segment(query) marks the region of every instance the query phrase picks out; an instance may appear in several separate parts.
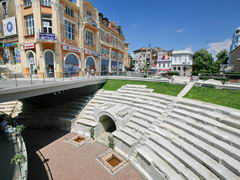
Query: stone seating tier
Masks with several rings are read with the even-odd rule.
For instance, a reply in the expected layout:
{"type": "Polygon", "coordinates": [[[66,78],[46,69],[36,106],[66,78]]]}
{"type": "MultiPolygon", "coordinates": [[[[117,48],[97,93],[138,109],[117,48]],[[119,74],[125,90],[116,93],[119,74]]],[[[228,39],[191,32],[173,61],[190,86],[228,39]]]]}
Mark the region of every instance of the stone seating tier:
{"type": "Polygon", "coordinates": [[[99,125],[94,115],[94,109],[102,106],[107,103],[126,106],[136,109],[128,120],[125,125],[113,132],[113,136],[116,141],[116,150],[131,161],[143,174],[148,179],[213,179],[240,179],[240,134],[239,111],[232,109],[192,100],[187,100],[166,95],[157,94],[148,89],[144,86],[130,85],[126,85],[116,91],[111,91],[99,90],[93,98],[78,116],[77,122],[83,125],[85,121],[87,125],[92,123],[92,127],[99,125]]]}

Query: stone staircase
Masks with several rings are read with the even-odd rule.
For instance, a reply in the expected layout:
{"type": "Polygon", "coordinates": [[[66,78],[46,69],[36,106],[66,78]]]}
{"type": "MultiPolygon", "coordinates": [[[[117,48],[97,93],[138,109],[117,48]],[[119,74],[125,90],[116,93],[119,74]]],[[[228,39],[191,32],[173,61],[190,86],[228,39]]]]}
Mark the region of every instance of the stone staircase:
{"type": "Polygon", "coordinates": [[[82,96],[80,98],[65,102],[64,104],[56,105],[48,107],[38,107],[38,105],[30,103],[31,102],[24,102],[23,106],[22,107],[22,113],[20,113],[17,119],[17,121],[22,123],[23,124],[27,127],[38,128],[50,128],[59,129],[63,130],[70,131],[72,127],[72,124],[78,115],[92,97],[93,96],[82,96]]]}
{"type": "Polygon", "coordinates": [[[15,108],[18,104],[20,102],[16,101],[10,101],[8,102],[0,103],[0,113],[4,113],[8,115],[12,114],[13,113],[15,108]]]}
{"type": "MultiPolygon", "coordinates": [[[[98,122],[95,116],[95,109],[102,106],[107,103],[119,105],[127,105],[136,109],[125,125],[117,129],[113,134],[115,145],[115,150],[130,160],[135,167],[144,175],[146,179],[207,179],[205,180],[222,179],[236,180],[240,179],[240,111],[233,109],[220,106],[182,98],[183,94],[179,97],[175,97],[153,93],[151,89],[147,89],[145,86],[127,85],[114,92],[110,91],[99,90],[79,115],[74,125],[74,131],[83,134],[88,134],[90,128],[97,126],[98,122]]],[[[191,84],[185,89],[190,89],[191,84]]]]}

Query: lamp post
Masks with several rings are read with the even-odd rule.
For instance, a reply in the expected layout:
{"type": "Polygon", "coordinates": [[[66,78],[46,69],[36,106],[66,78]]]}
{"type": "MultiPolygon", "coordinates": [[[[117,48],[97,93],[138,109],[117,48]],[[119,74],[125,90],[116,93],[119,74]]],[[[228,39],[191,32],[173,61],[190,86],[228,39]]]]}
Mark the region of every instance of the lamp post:
{"type": "Polygon", "coordinates": [[[0,1],[2,5],[3,10],[3,14],[4,18],[6,17],[7,13],[7,1],[5,0],[0,0],[0,1]]]}
{"type": "MultiPolygon", "coordinates": [[[[3,13],[3,18],[6,18],[7,14],[7,1],[5,0],[0,0],[1,5],[2,3],[3,13]]],[[[4,38],[3,41],[3,56],[4,60],[3,58],[4,62],[5,60],[4,64],[6,61],[7,57],[8,59],[7,54],[7,50],[4,46],[4,38]]]]}

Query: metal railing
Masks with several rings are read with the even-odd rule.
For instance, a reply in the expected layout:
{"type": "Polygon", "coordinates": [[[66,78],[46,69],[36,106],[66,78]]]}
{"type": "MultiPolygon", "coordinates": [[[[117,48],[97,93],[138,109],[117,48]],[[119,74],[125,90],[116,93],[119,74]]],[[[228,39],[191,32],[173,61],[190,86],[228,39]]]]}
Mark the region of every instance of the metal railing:
{"type": "MultiPolygon", "coordinates": [[[[125,72],[118,72],[114,71],[116,72],[68,72],[63,73],[59,72],[49,73],[25,74],[0,73],[0,89],[17,87],[33,85],[37,85],[47,83],[51,83],[76,80],[91,78],[102,77],[111,76],[115,76],[143,78],[150,78],[159,79],[163,77],[168,79],[172,79],[170,75],[160,75],[155,72],[131,72],[133,71],[125,72]]],[[[223,81],[234,80],[240,79],[240,75],[236,74],[201,74],[199,77],[204,80],[210,79],[214,79],[223,81]]]]}
{"type": "Polygon", "coordinates": [[[47,73],[27,74],[14,74],[6,72],[2,73],[0,73],[0,89],[11,87],[16,87],[34,85],[42,84],[47,83],[51,83],[67,81],[83,79],[100,77],[113,76],[135,77],[140,78],[152,78],[157,74],[153,72],[144,73],[138,72],[119,72],[115,71],[111,72],[94,72],[88,71],[90,72],[68,72],[63,73],[59,72],[47,73]]]}

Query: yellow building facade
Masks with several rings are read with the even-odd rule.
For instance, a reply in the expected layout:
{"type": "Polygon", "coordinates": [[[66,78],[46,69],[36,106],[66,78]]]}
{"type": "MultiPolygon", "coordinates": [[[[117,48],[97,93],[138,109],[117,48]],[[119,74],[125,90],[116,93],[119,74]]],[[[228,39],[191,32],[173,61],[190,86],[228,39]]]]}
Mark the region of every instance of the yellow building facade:
{"type": "Polygon", "coordinates": [[[105,18],[103,16],[93,5],[90,1],[85,1],[79,0],[75,3],[68,0],[42,0],[38,1],[26,0],[16,0],[16,18],[21,62],[22,72],[25,76],[34,75],[40,77],[48,77],[77,76],[82,75],[93,70],[97,73],[113,72],[113,73],[123,71],[124,43],[125,39],[121,31],[121,27],[105,18]]]}

